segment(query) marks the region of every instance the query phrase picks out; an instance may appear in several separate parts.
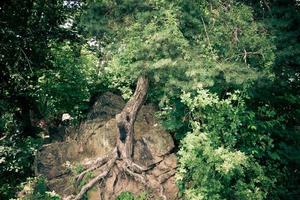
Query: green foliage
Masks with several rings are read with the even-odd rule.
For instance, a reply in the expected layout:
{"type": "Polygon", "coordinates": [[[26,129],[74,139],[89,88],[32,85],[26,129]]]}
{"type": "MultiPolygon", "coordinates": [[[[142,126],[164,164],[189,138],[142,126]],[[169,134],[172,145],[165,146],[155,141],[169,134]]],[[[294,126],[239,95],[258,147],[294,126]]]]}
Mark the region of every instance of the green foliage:
{"type": "Polygon", "coordinates": [[[299,110],[300,106],[299,101],[299,89],[300,84],[299,73],[299,43],[298,41],[300,32],[299,25],[299,6],[296,1],[288,0],[284,1],[280,0],[274,1],[267,1],[261,4],[252,2],[257,18],[261,20],[274,39],[272,43],[276,46],[275,57],[275,62],[272,69],[275,75],[274,80],[270,81],[262,80],[256,83],[256,87],[250,92],[251,103],[251,107],[256,110],[261,119],[273,122],[280,117],[281,122],[275,126],[269,127],[268,132],[274,141],[274,145],[276,150],[276,154],[269,154],[273,157],[279,157],[276,164],[283,170],[273,171],[273,173],[278,175],[277,191],[276,189],[269,199],[297,199],[300,194],[300,190],[297,186],[300,179],[299,169],[300,163],[300,150],[299,146],[300,142],[299,131],[298,127],[300,121],[299,110]],[[268,110],[272,111],[272,116],[261,113],[260,107],[266,104],[268,105],[268,110]]]}
{"type": "Polygon", "coordinates": [[[31,168],[35,153],[41,144],[41,140],[37,139],[28,138],[24,139],[20,138],[17,134],[8,136],[0,141],[0,176],[5,178],[0,178],[0,199],[8,199],[14,196],[18,188],[16,186],[26,179],[26,177],[32,175],[32,171],[31,168]]]}
{"type": "Polygon", "coordinates": [[[118,200],[134,200],[134,197],[132,193],[128,192],[123,192],[115,199],[118,200]]]}
{"type": "MultiPolygon", "coordinates": [[[[57,124],[62,113],[70,113],[77,123],[83,115],[92,96],[104,90],[119,91],[126,100],[132,95],[135,82],[138,76],[145,75],[150,79],[150,86],[147,100],[159,106],[161,110],[158,115],[166,129],[174,134],[179,148],[179,170],[177,175],[182,195],[188,199],[297,199],[300,194],[298,183],[300,179],[300,148],[299,122],[300,116],[299,102],[300,78],[299,63],[299,2],[292,0],[255,1],[247,0],[212,0],[206,1],[184,0],[131,0],[121,1],[115,0],[87,1],[77,3],[60,0],[47,2],[41,0],[5,2],[0,5],[1,28],[0,35],[0,78],[0,177],[7,177],[0,180],[0,199],[8,199],[14,196],[19,183],[32,174],[31,167],[34,153],[42,141],[26,136],[36,136],[39,131],[35,122],[42,119],[51,124],[57,124]]],[[[40,183],[31,195],[31,199],[52,199],[40,183]]],[[[138,199],[130,193],[121,193],[119,199],[138,199]]],[[[81,170],[79,165],[75,170],[78,174],[81,170]]],[[[94,175],[90,174],[86,181],[94,175]]]]}
{"type": "Polygon", "coordinates": [[[231,0],[219,1],[214,0],[210,1],[178,1],[181,8],[181,25],[185,35],[195,44],[204,46],[212,52],[216,52],[219,57],[232,62],[241,61],[246,63],[253,67],[257,67],[263,70],[267,67],[271,67],[273,63],[274,57],[273,51],[274,47],[270,42],[270,38],[268,38],[263,25],[257,21],[254,20],[252,8],[242,3],[231,0]]]}
{"type": "Polygon", "coordinates": [[[81,40],[77,31],[75,23],[69,27],[63,26],[67,20],[75,20],[78,16],[79,7],[65,5],[65,1],[60,0],[48,2],[37,0],[32,1],[7,1],[1,2],[0,9],[1,26],[0,37],[0,59],[1,63],[0,72],[0,171],[1,178],[0,183],[0,199],[8,199],[15,196],[18,184],[33,174],[32,167],[34,153],[42,142],[36,138],[40,130],[37,126],[37,121],[41,119],[50,123],[63,112],[69,111],[75,117],[85,108],[86,100],[90,95],[85,91],[93,78],[91,69],[96,59],[89,53],[81,57],[77,55],[81,40]],[[61,80],[54,75],[63,74],[65,88],[61,80]],[[82,88],[74,87],[82,83],[82,88]],[[74,71],[75,76],[71,75],[74,71]]]}
{"type": "MultiPolygon", "coordinates": [[[[107,78],[109,87],[120,90],[124,97],[128,98],[132,93],[133,83],[140,74],[146,74],[151,80],[148,100],[158,104],[162,110],[158,115],[167,129],[175,134],[176,140],[181,140],[189,131],[195,134],[206,133],[208,138],[205,142],[209,155],[202,153],[199,159],[203,158],[202,163],[210,173],[221,176],[220,180],[208,179],[206,189],[215,180],[219,186],[209,193],[223,198],[250,199],[282,198],[284,191],[291,190],[293,196],[298,175],[298,136],[295,125],[299,124],[298,115],[298,82],[297,59],[298,13],[295,4],[290,1],[285,7],[281,1],[270,1],[239,1],[229,0],[219,1],[215,0],[207,1],[133,1],[106,1],[90,2],[82,19],[81,24],[88,33],[98,39],[101,46],[100,59],[103,60],[104,74],[107,78]],[[223,179],[224,173],[215,169],[215,165],[222,169],[220,162],[226,162],[235,169],[232,176],[223,179]],[[287,179],[282,178],[288,174],[294,174],[292,187],[288,186],[287,179]],[[242,158],[238,164],[225,159],[229,157],[242,158]],[[236,89],[243,91],[242,95],[237,93],[229,94],[236,89]],[[210,156],[214,156],[213,164],[209,165],[210,156]],[[237,188],[234,192],[229,186],[237,188]],[[287,165],[291,173],[287,173],[287,165]],[[291,59],[288,62],[286,56],[291,59]],[[218,151],[223,152],[219,156],[218,151]]],[[[182,182],[187,191],[196,190],[190,194],[205,195],[200,187],[190,187],[188,178],[182,182]]],[[[195,144],[195,149],[205,150],[195,144]]],[[[183,178],[191,175],[182,173],[183,178]]]]}
{"type": "Polygon", "coordinates": [[[88,104],[93,86],[97,79],[97,64],[95,55],[87,50],[82,48],[81,54],[77,55],[75,51],[69,43],[61,44],[56,44],[54,43],[51,48],[52,62],[53,69],[49,70],[40,71],[38,80],[37,89],[35,96],[37,97],[41,112],[43,112],[44,116],[48,119],[54,116],[60,115],[63,113],[69,113],[77,119],[82,113],[82,112],[88,108],[88,104]]]}
{"type": "MultiPolygon", "coordinates": [[[[80,181],[78,184],[76,181],[76,176],[77,176],[82,172],[83,172],[85,168],[84,167],[83,165],[79,163],[80,164],[72,165],[68,162],[66,164],[71,171],[73,175],[71,181],[75,186],[76,184],[76,188],[79,192],[81,188],[88,183],[95,177],[95,174],[91,171],[86,173],[84,177],[80,181]]],[[[83,200],[88,200],[88,195],[89,194],[85,193],[82,199],[83,200]]],[[[92,187],[92,190],[96,188],[94,187],[92,187]]]]}
{"type": "Polygon", "coordinates": [[[78,175],[82,172],[84,171],[84,166],[80,164],[77,165],[73,168],[72,169],[73,173],[77,175],[78,175]]]}
{"type": "Polygon", "coordinates": [[[182,100],[189,108],[191,113],[191,122],[193,129],[183,140],[179,153],[179,169],[177,174],[177,178],[181,191],[186,199],[266,199],[276,180],[270,177],[266,168],[259,159],[262,156],[273,150],[272,139],[260,131],[255,127],[255,116],[253,112],[247,111],[242,95],[238,92],[232,94],[228,94],[228,98],[223,100],[205,90],[200,88],[195,95],[188,93],[183,93],[182,100]]]}
{"type": "Polygon", "coordinates": [[[147,193],[143,192],[145,193],[142,193],[136,197],[130,192],[123,192],[119,194],[116,198],[116,200],[146,200],[147,198],[147,193]]]}
{"type": "Polygon", "coordinates": [[[79,184],[79,187],[81,187],[88,183],[89,183],[90,180],[95,177],[94,173],[92,172],[88,172],[84,178],[83,178],[79,184]]]}
{"type": "Polygon", "coordinates": [[[41,177],[36,177],[34,178],[28,178],[26,182],[21,185],[22,189],[23,187],[22,191],[24,194],[24,196],[17,199],[24,200],[61,200],[61,197],[53,191],[51,192],[47,191],[46,182],[45,178],[41,177]]]}
{"type": "Polygon", "coordinates": [[[72,30],[61,26],[69,18],[76,15],[78,8],[69,9],[62,0],[58,0],[45,3],[43,0],[34,0],[21,2],[11,1],[6,1],[2,3],[0,13],[1,19],[0,44],[0,60],[2,64],[0,70],[0,74],[1,78],[0,82],[1,86],[0,91],[1,99],[7,106],[4,111],[0,110],[2,116],[2,112],[13,110],[16,119],[19,125],[19,130],[21,134],[29,136],[34,136],[36,132],[30,121],[33,113],[39,117],[43,114],[38,110],[34,94],[37,89],[38,74],[40,70],[48,70],[52,68],[51,63],[50,50],[49,45],[50,41],[58,42],[65,40],[76,41],[76,36],[72,30]]]}
{"type": "MultiPolygon", "coordinates": [[[[123,93],[125,98],[128,98],[132,93],[130,87],[140,74],[149,75],[154,82],[158,82],[167,78],[164,74],[165,70],[172,70],[179,67],[182,67],[182,63],[185,58],[185,53],[187,45],[187,42],[179,29],[178,19],[176,17],[175,11],[164,7],[157,10],[149,7],[145,14],[135,11],[121,15],[126,22],[124,23],[128,23],[126,27],[122,27],[123,24],[115,24],[123,30],[115,32],[117,38],[121,37],[120,40],[115,42],[114,39],[104,46],[103,57],[105,60],[105,66],[104,70],[112,88],[119,88],[123,93]]],[[[106,28],[114,29],[108,23],[106,28]]]]}
{"type": "Polygon", "coordinates": [[[231,1],[222,2],[214,1],[210,3],[189,1],[142,1],[119,2],[111,1],[102,1],[88,4],[87,9],[82,18],[81,24],[85,30],[96,37],[100,36],[98,43],[101,47],[99,53],[104,64],[104,72],[107,77],[109,87],[119,89],[126,99],[132,94],[132,85],[140,74],[146,74],[151,80],[150,96],[156,100],[160,99],[164,101],[179,95],[180,89],[188,90],[199,85],[212,86],[219,90],[227,89],[228,84],[239,85],[270,73],[270,68],[274,60],[273,46],[264,29],[263,25],[255,21],[250,7],[231,1]],[[233,42],[232,32],[239,28],[238,41],[233,42]],[[106,15],[109,11],[110,15],[106,15]]]}

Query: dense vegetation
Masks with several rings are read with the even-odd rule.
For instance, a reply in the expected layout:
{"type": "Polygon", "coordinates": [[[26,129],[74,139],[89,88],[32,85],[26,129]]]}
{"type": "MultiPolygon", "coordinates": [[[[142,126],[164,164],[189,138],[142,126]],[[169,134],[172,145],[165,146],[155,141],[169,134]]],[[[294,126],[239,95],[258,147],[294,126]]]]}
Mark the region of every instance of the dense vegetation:
{"type": "MultiPolygon", "coordinates": [[[[0,199],[14,198],[28,177],[33,177],[32,165],[34,153],[44,141],[40,133],[46,131],[55,135],[55,128],[60,124],[62,113],[70,113],[74,123],[81,122],[92,98],[106,90],[121,94],[126,100],[131,96],[138,77],[142,75],[148,77],[150,81],[147,101],[156,104],[159,110],[157,115],[166,129],[173,134],[178,150],[178,170],[176,175],[181,197],[185,199],[254,199],[300,199],[299,181],[300,148],[300,2],[296,0],[209,0],[205,1],[187,0],[102,0],[68,1],[59,0],[49,1],[35,0],[21,1],[11,0],[0,2],[0,85],[0,199]]],[[[57,195],[46,192],[42,179],[38,178],[37,185],[32,191],[36,196],[27,199],[60,199],[57,195]]],[[[130,194],[126,192],[117,199],[136,199],[130,194]]],[[[33,182],[34,178],[29,178],[27,184],[33,182]]]]}

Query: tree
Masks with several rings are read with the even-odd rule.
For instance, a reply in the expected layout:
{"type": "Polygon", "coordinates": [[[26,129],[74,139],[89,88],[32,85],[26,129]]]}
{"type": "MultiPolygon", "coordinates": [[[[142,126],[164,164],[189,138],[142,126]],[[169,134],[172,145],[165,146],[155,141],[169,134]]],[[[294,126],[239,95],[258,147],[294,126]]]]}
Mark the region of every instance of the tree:
{"type": "MultiPolygon", "coordinates": [[[[184,194],[191,198],[203,195],[204,199],[208,198],[249,199],[296,199],[299,195],[299,188],[297,184],[299,180],[299,165],[299,141],[297,125],[299,125],[299,77],[299,63],[297,59],[299,53],[298,49],[299,25],[299,5],[294,1],[240,1],[241,4],[247,4],[254,14],[255,21],[259,23],[262,29],[268,33],[272,43],[275,48],[273,64],[269,65],[272,76],[260,77],[244,91],[249,97],[245,100],[247,108],[242,116],[237,117],[237,122],[234,126],[226,115],[230,113],[227,109],[223,115],[223,106],[216,107],[217,111],[204,108],[213,106],[204,104],[198,106],[201,108],[193,108],[190,120],[204,123],[199,130],[193,128],[190,134],[184,139],[179,158],[180,166],[179,173],[181,178],[180,183],[184,194]],[[256,160],[251,166],[260,173],[261,181],[252,177],[247,180],[257,180],[261,185],[245,184],[243,177],[256,174],[247,172],[249,168],[245,162],[243,167],[244,175],[240,176],[224,175],[219,179],[220,171],[213,168],[219,165],[220,157],[212,151],[201,152],[207,148],[193,143],[196,139],[208,144],[209,150],[212,144],[217,144],[220,138],[223,147],[237,142],[231,150],[242,152],[256,160]],[[238,194],[241,188],[252,190],[253,186],[262,188],[245,196],[246,192],[238,194]],[[233,131],[234,135],[229,134],[235,126],[241,126],[237,131],[233,131]],[[236,187],[237,180],[242,183],[244,187],[236,187]],[[235,181],[230,182],[231,186],[227,185],[226,181],[230,180],[234,177],[235,181]],[[222,120],[218,120],[219,116],[227,120],[224,125],[222,120]],[[234,187],[234,191],[225,192],[234,187]],[[195,155],[201,155],[194,159],[195,155]],[[199,168],[192,166],[204,166],[199,168]],[[206,169],[209,173],[203,173],[206,169]],[[209,187],[213,184],[217,187],[209,187]]],[[[198,100],[192,94],[187,100],[195,102],[192,107],[196,106],[198,100]]],[[[242,105],[235,103],[233,107],[237,108],[242,105]]],[[[237,166],[235,173],[240,173],[237,166]]],[[[224,157],[228,153],[224,152],[224,157]]]]}
{"type": "MultiPolygon", "coordinates": [[[[117,126],[119,133],[117,140],[117,146],[112,154],[98,160],[94,164],[79,175],[76,180],[78,182],[83,178],[85,174],[99,167],[103,167],[103,172],[97,176],[84,186],[74,199],[81,199],[86,191],[92,187],[101,179],[106,177],[116,165],[116,160],[122,160],[122,164],[118,164],[119,168],[115,169],[120,172],[125,172],[150,188],[154,188],[143,174],[151,169],[139,165],[133,162],[132,158],[134,139],[134,123],[139,110],[143,104],[147,94],[150,77],[154,70],[163,66],[172,65],[176,65],[176,60],[182,60],[184,48],[186,41],[178,29],[176,20],[170,10],[160,10],[156,11],[154,7],[137,1],[122,5],[114,5],[114,3],[100,4],[93,4],[91,10],[95,7],[99,9],[103,12],[114,12],[107,17],[112,17],[111,22],[117,22],[121,27],[125,25],[123,20],[127,17],[132,17],[131,25],[124,32],[114,33],[122,41],[114,46],[112,41],[107,48],[112,49],[113,53],[112,58],[109,62],[109,69],[108,73],[114,78],[120,75],[124,78],[131,73],[130,80],[138,79],[135,91],[120,114],[116,115],[117,126]],[[157,15],[157,19],[146,15],[144,17],[142,12],[139,20],[134,20],[134,17],[140,14],[138,10],[131,13],[130,9],[136,6],[147,9],[157,15]],[[124,15],[119,21],[113,16],[118,16],[118,14],[124,15]],[[120,74],[123,70],[127,70],[126,74],[120,74]],[[123,48],[122,52],[117,53],[119,48],[123,48]],[[123,6],[129,6],[125,10],[123,6]],[[164,28],[160,30],[160,25],[164,28]]],[[[105,25],[112,29],[115,27],[109,27],[110,21],[105,25]]],[[[156,180],[157,184],[166,180],[156,180]]],[[[155,168],[155,163],[151,168],[155,168]]]]}
{"type": "Polygon", "coordinates": [[[8,199],[13,196],[15,185],[31,172],[30,163],[38,142],[26,136],[36,136],[35,118],[46,118],[51,122],[65,111],[77,115],[84,110],[93,91],[102,90],[97,83],[119,90],[128,102],[116,118],[119,133],[115,150],[106,156],[95,160],[93,164],[85,166],[85,170],[76,177],[77,183],[98,167],[103,171],[88,182],[74,198],[79,199],[95,184],[101,179],[107,180],[112,173],[114,181],[118,180],[112,171],[123,172],[150,188],[159,190],[164,199],[163,189],[158,187],[162,181],[175,173],[174,171],[154,183],[147,180],[147,174],[156,164],[146,168],[135,163],[132,157],[134,146],[134,126],[137,115],[145,100],[155,102],[162,109],[160,115],[167,129],[175,133],[177,143],[181,142],[179,153],[178,181],[181,193],[188,199],[293,199],[299,195],[298,185],[299,179],[299,73],[299,1],[291,0],[212,0],[206,1],[184,0],[103,0],[69,1],[59,0],[48,2],[41,0],[16,1],[12,0],[0,2],[0,63],[0,138],[0,175],[8,178],[0,180],[0,198],[8,199]],[[243,92],[233,92],[237,89],[243,92]]]}
{"type": "MultiPolygon", "coordinates": [[[[86,166],[85,171],[76,177],[77,183],[89,172],[99,167],[103,171],[81,188],[80,192],[75,197],[71,196],[68,198],[81,199],[85,193],[101,179],[105,178],[116,165],[116,160],[120,161],[118,173],[123,171],[148,187],[158,189],[148,181],[146,175],[149,169],[134,163],[132,159],[132,154],[134,142],[134,124],[137,114],[145,99],[148,91],[148,87],[158,89],[167,88],[169,92],[191,89],[200,85],[205,87],[212,86],[218,74],[222,71],[227,81],[236,84],[254,79],[257,74],[254,68],[259,68],[266,71],[272,60],[272,56],[266,56],[264,60],[258,59],[257,55],[272,55],[272,50],[268,42],[262,43],[258,41],[247,41],[249,35],[264,38],[264,34],[258,32],[259,26],[253,22],[251,13],[247,7],[228,1],[228,5],[234,6],[230,11],[236,15],[241,15],[242,19],[237,21],[229,15],[225,15],[232,20],[232,24],[223,28],[221,21],[225,20],[218,16],[218,24],[217,28],[210,22],[207,14],[208,4],[204,2],[190,2],[190,5],[184,1],[145,1],[132,0],[128,1],[109,1],[89,2],[80,23],[92,39],[98,40],[100,58],[103,62],[103,70],[113,86],[122,90],[125,97],[129,97],[131,93],[130,86],[137,80],[135,91],[120,114],[116,115],[117,126],[119,133],[115,150],[110,154],[95,161],[92,166],[86,166]],[[240,43],[231,43],[232,36],[227,31],[233,31],[239,24],[245,33],[237,36],[240,43]],[[218,45],[220,41],[230,43],[230,47],[218,45]],[[189,14],[192,9],[196,13],[195,17],[189,14]],[[243,8],[243,14],[237,13],[239,8],[243,8]],[[217,33],[225,33],[228,34],[224,36],[217,33]],[[200,30],[195,33],[190,33],[195,30],[200,30]],[[229,55],[226,49],[230,50],[229,55]],[[226,61],[229,57],[230,62],[226,61]]],[[[212,9],[217,9],[220,3],[212,1],[210,5],[212,9]]],[[[228,12],[228,8],[225,6],[216,12],[228,12]]],[[[151,168],[156,168],[154,164],[151,168]]],[[[161,196],[164,197],[162,190],[161,196]]]]}
{"type": "Polygon", "coordinates": [[[13,112],[17,122],[19,131],[24,136],[36,136],[37,131],[32,123],[33,114],[40,118],[43,114],[38,107],[38,100],[34,94],[37,90],[38,80],[41,71],[44,70],[52,69],[50,48],[52,43],[59,43],[65,40],[74,41],[78,40],[75,32],[62,26],[68,18],[74,16],[78,8],[75,7],[71,8],[64,4],[64,1],[59,0],[46,3],[40,0],[32,0],[21,2],[12,0],[1,2],[0,6],[1,28],[1,50],[0,48],[1,58],[0,80],[1,88],[0,93],[1,113],[5,113],[6,111],[13,112]]]}
{"type": "MultiPolygon", "coordinates": [[[[47,91],[45,85],[41,84],[41,77],[47,77],[48,83],[55,79],[51,75],[69,71],[74,71],[82,76],[83,73],[71,69],[70,65],[64,66],[58,62],[58,56],[53,53],[53,46],[64,46],[65,41],[69,41],[69,45],[70,49],[68,54],[73,56],[68,61],[73,61],[78,67],[78,61],[74,62],[78,56],[78,49],[76,44],[80,42],[78,38],[77,32],[74,27],[65,28],[64,25],[67,19],[77,18],[78,8],[75,4],[71,7],[62,0],[49,1],[37,0],[20,1],[14,0],[0,1],[0,93],[0,176],[6,178],[1,178],[0,183],[0,199],[9,199],[14,197],[18,188],[17,186],[29,176],[33,176],[33,171],[31,167],[34,159],[34,153],[42,143],[38,137],[39,130],[37,121],[48,117],[44,110],[49,106],[40,99],[47,99],[50,103],[53,95],[47,91]]],[[[56,81],[56,86],[62,82],[56,81]]],[[[70,79],[70,75],[68,80],[63,80],[67,83],[70,79]]]]}
{"type": "Polygon", "coordinates": [[[274,166],[279,165],[277,169],[275,167],[270,170],[270,174],[277,176],[276,188],[271,193],[269,199],[295,199],[300,195],[299,187],[296,186],[300,179],[299,170],[300,163],[299,152],[299,126],[300,122],[299,111],[300,106],[299,102],[299,92],[300,80],[299,75],[300,71],[299,53],[299,37],[300,33],[299,24],[300,20],[299,3],[296,1],[289,1],[276,0],[272,1],[264,1],[260,3],[251,1],[245,1],[254,8],[256,14],[256,18],[265,24],[266,29],[272,34],[273,39],[273,43],[276,47],[275,56],[275,61],[272,70],[274,73],[274,79],[266,81],[262,84],[258,84],[251,92],[251,104],[249,107],[256,107],[264,105],[268,105],[270,110],[274,113],[273,117],[268,118],[274,120],[281,120],[281,123],[268,129],[274,141],[274,154],[281,158],[274,164],[268,164],[274,166]]]}

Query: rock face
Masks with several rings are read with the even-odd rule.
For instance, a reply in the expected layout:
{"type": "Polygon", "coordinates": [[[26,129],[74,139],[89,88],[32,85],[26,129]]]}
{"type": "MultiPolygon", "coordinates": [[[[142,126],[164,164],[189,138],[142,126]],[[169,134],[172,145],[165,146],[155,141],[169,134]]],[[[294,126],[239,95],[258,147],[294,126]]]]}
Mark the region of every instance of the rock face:
{"type": "MultiPolygon", "coordinates": [[[[37,175],[42,175],[48,178],[48,188],[55,191],[62,196],[66,196],[79,191],[74,185],[74,179],[80,168],[81,164],[90,162],[98,158],[108,154],[114,149],[118,135],[116,126],[115,115],[121,111],[125,104],[124,100],[120,97],[111,93],[106,93],[97,100],[88,114],[87,119],[77,128],[69,131],[63,142],[56,142],[45,145],[37,154],[35,164],[35,171],[37,175]]],[[[145,105],[140,110],[135,123],[135,130],[134,161],[141,165],[146,166],[157,165],[147,175],[149,182],[152,178],[164,179],[158,187],[162,189],[167,199],[176,199],[177,193],[177,188],[175,183],[174,172],[176,165],[176,158],[173,152],[174,144],[172,138],[169,133],[165,132],[159,124],[155,120],[154,114],[155,110],[153,106],[149,105],[145,105]]],[[[104,184],[100,182],[96,187],[88,192],[88,196],[90,200],[107,199],[113,199],[122,192],[127,191],[137,194],[146,191],[152,199],[158,199],[162,190],[156,191],[150,188],[145,188],[145,186],[125,174],[118,177],[118,181],[112,181],[108,179],[104,184]]],[[[112,171],[109,176],[114,176],[112,171]]]]}

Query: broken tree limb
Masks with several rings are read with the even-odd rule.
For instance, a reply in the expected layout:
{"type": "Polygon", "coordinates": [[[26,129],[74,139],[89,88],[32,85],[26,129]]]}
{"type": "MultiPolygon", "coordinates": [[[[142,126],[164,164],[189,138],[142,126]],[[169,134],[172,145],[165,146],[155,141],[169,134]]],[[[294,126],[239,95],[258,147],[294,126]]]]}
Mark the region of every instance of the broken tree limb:
{"type": "Polygon", "coordinates": [[[131,159],[133,151],[134,129],[134,125],[138,112],[142,106],[143,103],[145,99],[147,93],[149,82],[147,77],[145,76],[140,76],[137,82],[137,85],[134,94],[127,103],[123,109],[120,113],[116,115],[117,127],[119,131],[119,138],[117,142],[118,149],[120,153],[120,157],[123,158],[131,159]]]}

